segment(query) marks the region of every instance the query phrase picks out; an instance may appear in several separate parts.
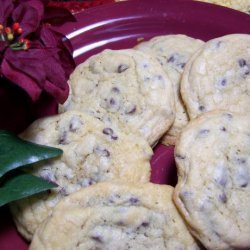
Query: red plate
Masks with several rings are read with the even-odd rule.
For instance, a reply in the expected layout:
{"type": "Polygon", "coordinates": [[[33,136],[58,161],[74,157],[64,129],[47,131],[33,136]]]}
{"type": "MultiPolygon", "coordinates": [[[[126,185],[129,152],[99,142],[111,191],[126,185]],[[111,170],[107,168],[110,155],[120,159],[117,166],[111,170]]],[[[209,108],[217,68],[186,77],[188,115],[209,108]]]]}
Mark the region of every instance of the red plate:
{"type": "MultiPolygon", "coordinates": [[[[74,56],[77,63],[83,62],[87,58],[92,55],[101,51],[105,48],[118,49],[129,48],[135,45],[139,39],[143,38],[146,40],[156,35],[171,34],[184,34],[207,41],[209,39],[232,33],[245,33],[250,34],[250,16],[246,14],[226,8],[203,3],[184,0],[133,0],[133,1],[114,3],[90,9],[76,15],[78,22],[65,25],[59,29],[68,36],[72,42],[74,49],[74,56]]],[[[166,147],[162,145],[158,145],[155,149],[155,153],[151,162],[152,168],[152,173],[151,180],[155,183],[165,183],[174,185],[176,180],[176,173],[173,155],[173,148],[166,147]]],[[[7,208],[0,209],[0,250],[23,250],[27,249],[27,245],[17,233],[10,218],[7,208]]]]}

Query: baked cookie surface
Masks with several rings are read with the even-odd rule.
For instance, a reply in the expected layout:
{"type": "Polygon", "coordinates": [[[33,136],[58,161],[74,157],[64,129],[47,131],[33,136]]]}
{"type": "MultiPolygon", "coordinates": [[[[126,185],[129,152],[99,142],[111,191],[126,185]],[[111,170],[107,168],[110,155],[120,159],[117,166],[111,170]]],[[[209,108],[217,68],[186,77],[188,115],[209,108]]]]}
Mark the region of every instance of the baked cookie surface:
{"type": "Polygon", "coordinates": [[[79,65],[70,77],[71,94],[65,104],[60,108],[60,112],[67,110],[76,110],[85,111],[103,119],[112,120],[114,116],[126,127],[128,127],[134,131],[139,131],[147,140],[153,146],[164,132],[169,129],[174,120],[175,112],[173,90],[172,84],[159,64],[156,59],[139,51],[131,49],[125,50],[105,50],[98,54],[91,57],[83,63],[79,65]]]}
{"type": "Polygon", "coordinates": [[[190,119],[192,119],[205,112],[214,110],[215,109],[222,109],[229,110],[233,112],[241,112],[250,113],[250,35],[244,34],[232,34],[210,40],[199,52],[194,55],[185,68],[181,83],[181,93],[189,115],[190,119]]]}
{"type": "Polygon", "coordinates": [[[99,183],[70,195],[60,202],[54,210],[52,215],[39,227],[34,236],[30,249],[42,250],[59,249],[82,249],[87,250],[91,249],[116,250],[135,249],[139,250],[144,249],[155,249],[159,250],[174,249],[199,249],[183,222],[172,201],[173,188],[165,185],[158,185],[149,183],[145,184],[136,184],[116,182],[110,183],[99,183]]]}
{"type": "MultiPolygon", "coordinates": [[[[133,182],[148,182],[150,177],[150,165],[149,161],[152,155],[152,151],[146,140],[135,134],[127,134],[118,130],[115,131],[110,128],[105,127],[104,122],[81,112],[75,111],[69,111],[62,114],[37,120],[25,131],[21,135],[22,138],[36,143],[61,148],[64,152],[61,157],[38,164],[35,164],[31,172],[48,180],[57,184],[59,186],[49,192],[30,197],[13,203],[12,208],[12,212],[17,225],[18,230],[29,240],[37,227],[51,212],[54,206],[65,196],[82,188],[96,183],[113,179],[121,179],[133,182]]],[[[26,171],[30,171],[29,167],[26,171]]]]}
{"type": "Polygon", "coordinates": [[[187,62],[190,58],[204,43],[203,41],[189,37],[185,35],[167,35],[155,37],[148,41],[138,44],[135,48],[147,53],[152,53],[157,59],[160,63],[172,82],[174,87],[176,114],[175,120],[173,124],[170,129],[162,139],[162,143],[169,145],[174,145],[176,138],[180,133],[182,128],[187,124],[188,120],[188,116],[185,109],[180,93],[180,80],[185,66],[187,62]]]}
{"type": "Polygon", "coordinates": [[[214,111],[205,114],[190,122],[184,129],[176,146],[175,156],[178,172],[178,183],[175,190],[174,198],[175,202],[183,216],[186,220],[192,232],[203,244],[208,249],[249,249],[250,245],[250,135],[250,118],[248,116],[221,111],[214,111]]]}

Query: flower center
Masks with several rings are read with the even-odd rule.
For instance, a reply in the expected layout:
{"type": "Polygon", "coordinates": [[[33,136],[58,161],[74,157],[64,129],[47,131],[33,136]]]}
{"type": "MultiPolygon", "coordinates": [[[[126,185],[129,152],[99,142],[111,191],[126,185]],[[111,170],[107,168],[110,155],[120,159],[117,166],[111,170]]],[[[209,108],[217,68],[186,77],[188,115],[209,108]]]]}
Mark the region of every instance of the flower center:
{"type": "Polygon", "coordinates": [[[23,30],[18,22],[15,22],[12,26],[12,28],[8,27],[4,27],[1,23],[0,26],[0,41],[8,43],[10,48],[14,50],[28,50],[30,47],[30,40],[23,38],[19,38],[19,37],[23,32],[23,30]]]}

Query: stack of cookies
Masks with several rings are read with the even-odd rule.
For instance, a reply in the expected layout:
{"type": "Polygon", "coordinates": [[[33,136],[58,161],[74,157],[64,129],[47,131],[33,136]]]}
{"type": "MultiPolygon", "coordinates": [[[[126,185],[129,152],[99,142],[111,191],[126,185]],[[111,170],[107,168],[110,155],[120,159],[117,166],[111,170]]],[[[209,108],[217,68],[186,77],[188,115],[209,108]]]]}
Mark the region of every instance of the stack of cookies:
{"type": "Polygon", "coordinates": [[[37,164],[29,171],[57,184],[57,189],[13,203],[11,207],[18,230],[27,239],[32,241],[30,249],[156,249],[208,249],[229,249],[250,247],[250,70],[250,35],[235,34],[214,39],[206,42],[183,35],[169,35],[157,37],[137,45],[134,49],[120,50],[106,50],[92,57],[77,67],[70,78],[70,94],[66,103],[60,107],[58,115],[37,120],[19,136],[30,141],[63,149],[64,153],[61,157],[42,164],[37,164]],[[175,156],[178,172],[178,182],[176,187],[149,183],[152,148],[160,141],[167,145],[175,145],[175,156]]]}

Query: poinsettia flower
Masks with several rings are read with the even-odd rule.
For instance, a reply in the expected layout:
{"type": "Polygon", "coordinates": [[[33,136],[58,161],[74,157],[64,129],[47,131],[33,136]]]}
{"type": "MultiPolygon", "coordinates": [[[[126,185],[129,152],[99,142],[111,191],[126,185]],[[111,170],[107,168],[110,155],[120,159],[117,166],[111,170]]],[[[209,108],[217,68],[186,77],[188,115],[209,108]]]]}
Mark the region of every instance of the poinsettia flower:
{"type": "MultiPolygon", "coordinates": [[[[69,87],[67,81],[75,66],[72,56],[72,48],[65,36],[55,31],[48,25],[48,21],[53,19],[52,13],[49,9],[47,0],[21,0],[17,1],[9,0],[0,0],[0,76],[6,78],[26,91],[33,101],[37,101],[44,90],[46,92],[55,98],[57,102],[62,103],[66,100],[69,92],[69,87]]],[[[53,14],[57,22],[63,23],[63,16],[66,21],[74,21],[74,17],[66,10],[58,8],[53,14]]]]}
{"type": "Polygon", "coordinates": [[[44,14],[44,7],[42,2],[38,0],[34,0],[32,1],[23,2],[19,4],[18,4],[12,13],[12,18],[14,22],[18,22],[22,28],[23,30],[22,36],[26,36],[31,33],[37,30],[40,24],[44,14]]]}

